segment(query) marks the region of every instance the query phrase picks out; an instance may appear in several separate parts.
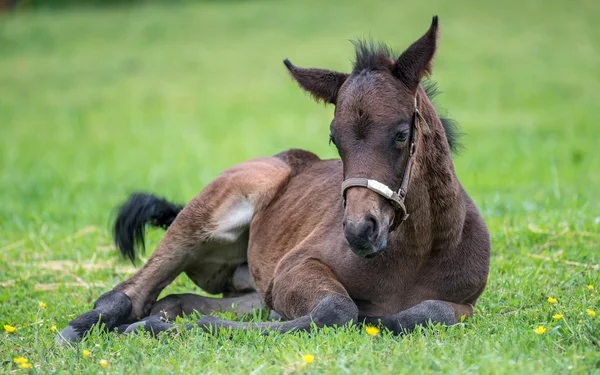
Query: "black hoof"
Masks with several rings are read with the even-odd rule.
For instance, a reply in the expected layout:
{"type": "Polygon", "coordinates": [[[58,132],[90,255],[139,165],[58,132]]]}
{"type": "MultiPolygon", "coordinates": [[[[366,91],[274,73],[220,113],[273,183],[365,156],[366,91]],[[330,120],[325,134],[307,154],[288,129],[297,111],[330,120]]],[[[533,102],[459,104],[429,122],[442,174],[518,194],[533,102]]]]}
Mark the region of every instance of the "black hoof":
{"type": "Polygon", "coordinates": [[[79,341],[81,337],[75,330],[72,326],[68,325],[67,326],[67,327],[62,330],[56,337],[55,339],[55,343],[59,345],[66,345],[79,341]]]}
{"type": "Polygon", "coordinates": [[[99,322],[103,324],[105,329],[109,331],[130,320],[130,316],[132,309],[132,303],[129,297],[124,293],[115,291],[111,291],[102,295],[94,304],[94,309],[83,314],[69,322],[68,326],[59,333],[55,340],[56,344],[64,344],[79,341],[93,326],[99,322]]]}

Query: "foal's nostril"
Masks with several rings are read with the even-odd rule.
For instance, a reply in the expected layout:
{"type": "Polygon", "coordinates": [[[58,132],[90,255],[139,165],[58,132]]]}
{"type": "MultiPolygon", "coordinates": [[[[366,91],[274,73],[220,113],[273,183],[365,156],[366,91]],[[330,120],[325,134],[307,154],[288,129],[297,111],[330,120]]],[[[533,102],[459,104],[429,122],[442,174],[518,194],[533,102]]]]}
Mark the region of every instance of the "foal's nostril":
{"type": "Polygon", "coordinates": [[[369,229],[366,232],[369,238],[372,238],[376,236],[378,232],[378,223],[376,219],[373,215],[369,214],[368,214],[365,219],[369,229]]]}

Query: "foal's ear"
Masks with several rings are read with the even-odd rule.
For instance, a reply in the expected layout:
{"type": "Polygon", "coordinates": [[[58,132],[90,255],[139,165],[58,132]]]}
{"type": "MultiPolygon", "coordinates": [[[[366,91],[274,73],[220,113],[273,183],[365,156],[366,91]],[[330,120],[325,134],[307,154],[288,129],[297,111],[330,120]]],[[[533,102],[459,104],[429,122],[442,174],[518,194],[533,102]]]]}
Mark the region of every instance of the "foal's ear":
{"type": "Polygon", "coordinates": [[[283,61],[292,77],[296,80],[300,87],[310,93],[317,102],[321,100],[325,101],[327,103],[335,104],[336,102],[338,91],[348,76],[348,74],[341,73],[323,69],[313,69],[301,68],[294,66],[287,58],[283,61]]]}
{"type": "Polygon", "coordinates": [[[396,76],[412,91],[416,91],[420,81],[424,76],[432,74],[432,65],[437,46],[438,30],[438,17],[434,16],[429,30],[419,39],[411,45],[408,49],[404,51],[396,61],[392,72],[396,76]]]}

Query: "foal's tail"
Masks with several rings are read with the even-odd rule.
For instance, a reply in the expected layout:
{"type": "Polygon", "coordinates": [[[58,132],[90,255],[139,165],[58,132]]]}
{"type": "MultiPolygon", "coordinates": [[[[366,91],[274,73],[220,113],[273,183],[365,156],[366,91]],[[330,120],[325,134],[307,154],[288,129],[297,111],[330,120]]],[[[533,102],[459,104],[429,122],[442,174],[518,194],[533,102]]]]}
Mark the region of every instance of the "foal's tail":
{"type": "Polygon", "coordinates": [[[133,262],[135,262],[135,248],[141,247],[142,251],[145,252],[145,242],[144,240],[146,225],[167,229],[174,220],[183,207],[182,205],[174,204],[154,195],[143,193],[132,193],[126,202],[119,207],[117,217],[114,223],[113,231],[114,241],[117,248],[124,257],[128,257],[133,262]]]}

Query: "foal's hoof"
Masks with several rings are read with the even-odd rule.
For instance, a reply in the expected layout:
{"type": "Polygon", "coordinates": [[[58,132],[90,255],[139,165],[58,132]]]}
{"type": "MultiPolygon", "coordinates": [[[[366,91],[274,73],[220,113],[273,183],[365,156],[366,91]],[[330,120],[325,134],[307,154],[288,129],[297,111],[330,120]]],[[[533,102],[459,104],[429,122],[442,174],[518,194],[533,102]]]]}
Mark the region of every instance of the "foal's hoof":
{"type": "Polygon", "coordinates": [[[69,325],[61,331],[55,338],[55,343],[59,345],[65,345],[79,341],[81,337],[77,332],[72,326],[69,325]]]}
{"type": "Polygon", "coordinates": [[[138,332],[138,329],[143,329],[143,331],[152,333],[155,337],[159,333],[170,329],[175,325],[163,321],[157,316],[151,316],[128,326],[128,328],[123,333],[128,334],[138,332]]]}
{"type": "Polygon", "coordinates": [[[61,345],[79,341],[95,324],[100,323],[104,324],[105,328],[109,331],[128,321],[132,308],[132,303],[130,299],[126,294],[116,291],[112,291],[102,295],[94,304],[94,309],[83,314],[69,322],[68,326],[61,331],[55,339],[55,343],[61,345]]]}
{"type": "Polygon", "coordinates": [[[83,337],[92,326],[102,320],[100,312],[95,309],[83,314],[71,321],[69,323],[55,338],[55,343],[60,345],[77,342],[83,337]]]}

